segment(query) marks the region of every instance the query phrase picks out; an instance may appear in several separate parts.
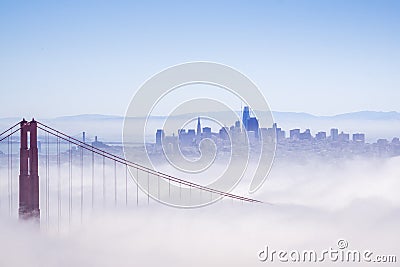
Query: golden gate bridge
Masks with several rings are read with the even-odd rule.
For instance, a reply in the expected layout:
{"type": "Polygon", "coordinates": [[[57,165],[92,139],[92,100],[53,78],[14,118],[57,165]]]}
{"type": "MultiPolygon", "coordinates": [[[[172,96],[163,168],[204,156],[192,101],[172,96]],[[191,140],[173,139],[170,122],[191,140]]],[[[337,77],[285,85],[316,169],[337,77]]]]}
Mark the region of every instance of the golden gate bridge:
{"type": "MultiPolygon", "coordinates": [[[[33,220],[50,222],[51,205],[59,222],[63,209],[67,209],[67,216],[70,223],[74,207],[73,196],[78,196],[80,217],[82,221],[85,200],[91,202],[87,205],[94,208],[96,202],[106,203],[107,195],[107,187],[113,180],[113,199],[115,207],[119,202],[118,191],[118,181],[124,180],[124,195],[123,200],[128,206],[128,196],[134,184],[136,188],[136,205],[139,205],[139,196],[142,191],[149,204],[150,198],[149,177],[152,176],[167,181],[169,185],[174,184],[195,189],[204,194],[209,194],[223,198],[251,203],[261,203],[261,201],[221,191],[170,175],[127,160],[123,157],[84,142],[33,119],[29,122],[24,119],[0,133],[0,145],[8,151],[1,154],[0,175],[7,176],[7,201],[4,201],[1,195],[4,190],[0,190],[0,206],[6,202],[10,215],[14,214],[15,206],[15,195],[18,195],[18,218],[26,220],[33,220]],[[147,189],[139,191],[139,175],[147,176],[147,189]],[[62,190],[65,186],[68,190],[67,194],[68,201],[65,206],[62,190]],[[96,194],[95,184],[101,182],[101,194],[96,194]],[[108,177],[110,172],[105,165],[113,166],[112,178],[108,177]],[[86,181],[84,172],[90,172],[90,182],[86,181]],[[42,132],[42,141],[38,143],[38,131],[42,132]],[[14,146],[19,143],[19,152],[15,153],[14,146]],[[73,177],[77,172],[81,181],[77,181],[73,177]],[[73,191],[75,184],[78,183],[78,192],[73,191]],[[56,198],[51,198],[52,191],[56,191],[56,198]],[[60,151],[62,145],[68,149],[64,152],[60,151]],[[17,180],[18,165],[15,161],[19,161],[19,174],[17,180]],[[61,177],[68,172],[68,179],[61,177]],[[39,167],[43,170],[39,179],[39,167]],[[51,145],[55,146],[55,151],[51,151],[51,145]],[[56,165],[56,170],[50,167],[56,165]],[[78,154],[79,161],[75,162],[78,154]],[[41,149],[43,142],[45,149],[41,149]],[[98,166],[101,170],[99,174],[98,166]],[[54,199],[55,204],[51,203],[54,199]]],[[[0,182],[5,180],[0,176],[0,182]]]]}

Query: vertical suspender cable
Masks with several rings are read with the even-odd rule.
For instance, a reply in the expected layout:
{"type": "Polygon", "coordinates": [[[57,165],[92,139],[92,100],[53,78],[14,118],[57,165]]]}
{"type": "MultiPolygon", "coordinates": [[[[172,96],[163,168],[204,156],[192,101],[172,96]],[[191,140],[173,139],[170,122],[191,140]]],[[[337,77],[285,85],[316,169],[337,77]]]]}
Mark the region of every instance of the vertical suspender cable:
{"type": "Polygon", "coordinates": [[[137,169],[137,174],[136,189],[136,197],[137,199],[136,198],[137,205],[138,207],[139,201],[139,185],[138,187],[139,183],[139,170],[137,167],[136,171],[137,169]]]}
{"type": "Polygon", "coordinates": [[[149,204],[149,194],[150,196],[149,192],[150,188],[149,182],[150,184],[150,174],[148,171],[147,182],[147,201],[148,199],[147,203],[149,204]]]}
{"type": "MultiPolygon", "coordinates": [[[[11,171],[10,158],[10,137],[7,137],[7,182],[8,200],[8,210],[10,217],[11,215],[11,209],[10,202],[11,197],[10,190],[10,175],[11,171]]],[[[1,198],[1,194],[0,196],[1,198]]]]}
{"type": "Polygon", "coordinates": [[[71,221],[72,205],[72,155],[71,146],[71,142],[68,142],[69,154],[68,167],[69,177],[68,194],[69,198],[68,207],[69,207],[68,214],[69,225],[71,225],[71,221]]]}
{"type": "Polygon", "coordinates": [[[84,175],[83,154],[83,147],[81,147],[81,154],[80,158],[81,162],[81,198],[80,202],[81,206],[81,214],[80,219],[82,224],[83,216],[83,208],[84,194],[84,190],[83,183],[84,175]]]}
{"type": "MultiPolygon", "coordinates": [[[[0,179],[0,210],[1,212],[2,198],[1,200],[2,195],[1,191],[2,185],[2,179],[0,179]]],[[[7,176],[8,174],[8,168],[7,170],[7,176]]],[[[8,155],[7,156],[8,158],[8,155]]]]}
{"type": "Polygon", "coordinates": [[[158,196],[158,200],[160,200],[160,177],[161,176],[157,175],[157,184],[158,182],[157,186],[158,188],[157,187],[158,196]]]}
{"type": "Polygon", "coordinates": [[[128,185],[127,187],[128,175],[128,166],[129,165],[125,164],[126,169],[125,176],[125,203],[127,207],[128,201],[128,187],[127,189],[128,185]]]}
{"type": "Polygon", "coordinates": [[[92,200],[92,210],[94,207],[94,152],[92,149],[92,174],[91,189],[92,193],[91,191],[92,196],[91,194],[92,200]]]}
{"type": "MultiPolygon", "coordinates": [[[[2,185],[2,179],[0,179],[0,210],[1,212],[2,198],[1,200],[2,195],[1,191],[2,185]]],[[[8,168],[7,170],[7,176],[8,174],[8,168]]],[[[8,155],[7,156],[8,158],[8,155]]]]}
{"type": "Polygon", "coordinates": [[[116,207],[117,205],[117,170],[116,161],[114,161],[114,203],[116,207]]]}
{"type": "Polygon", "coordinates": [[[183,187],[182,189],[182,184],[180,181],[179,185],[180,183],[180,200],[182,200],[182,195],[183,187]]]}
{"type": "Polygon", "coordinates": [[[105,158],[103,154],[103,207],[105,207],[106,199],[105,184],[105,158]]]}
{"type": "Polygon", "coordinates": [[[10,147],[10,153],[11,157],[10,164],[10,198],[10,208],[11,214],[12,216],[13,206],[13,138],[13,132],[11,132],[10,141],[11,142],[10,147]]]}
{"type": "Polygon", "coordinates": [[[46,228],[47,226],[47,212],[48,214],[47,205],[47,182],[48,178],[47,167],[47,156],[48,158],[47,151],[47,134],[48,133],[44,132],[45,136],[44,135],[45,141],[44,139],[45,147],[45,154],[44,158],[45,162],[45,193],[44,197],[45,207],[44,209],[45,213],[44,213],[46,220],[46,228]]]}
{"type": "Polygon", "coordinates": [[[61,208],[61,180],[60,163],[60,140],[58,134],[57,135],[57,160],[58,178],[58,216],[58,220],[57,218],[58,226],[58,231],[60,230],[60,226],[61,208]]]}
{"type": "Polygon", "coordinates": [[[48,163],[47,167],[48,167],[47,173],[48,171],[48,175],[47,192],[47,211],[48,209],[47,217],[48,227],[50,224],[50,139],[49,141],[50,137],[48,132],[48,136],[47,143],[48,141],[47,147],[48,163]]]}
{"type": "Polygon", "coordinates": [[[45,162],[46,160],[45,167],[45,201],[46,219],[46,223],[47,229],[49,226],[49,184],[49,133],[46,132],[45,134],[46,142],[46,155],[45,162]]]}

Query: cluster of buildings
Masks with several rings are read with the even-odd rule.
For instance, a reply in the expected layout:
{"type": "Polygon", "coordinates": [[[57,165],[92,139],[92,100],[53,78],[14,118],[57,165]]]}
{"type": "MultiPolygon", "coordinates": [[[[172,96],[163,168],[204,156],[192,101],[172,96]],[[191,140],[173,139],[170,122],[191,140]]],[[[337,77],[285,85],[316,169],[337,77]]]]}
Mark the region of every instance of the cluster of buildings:
{"type": "Polygon", "coordinates": [[[298,129],[294,129],[290,131],[290,135],[286,138],[278,139],[276,153],[277,157],[288,158],[295,158],[299,159],[304,158],[310,158],[316,156],[327,158],[343,158],[366,157],[389,157],[400,156],[400,143],[399,138],[395,137],[390,141],[386,139],[379,139],[374,143],[366,143],[365,133],[355,133],[351,135],[347,133],[341,132],[334,128],[330,130],[330,135],[328,136],[326,132],[319,132],[314,136],[311,135],[310,130],[302,132],[298,129]]]}
{"type": "Polygon", "coordinates": [[[179,129],[177,138],[174,134],[172,137],[166,137],[164,132],[162,129],[158,129],[156,133],[156,146],[162,146],[163,142],[165,143],[178,142],[181,147],[197,146],[202,139],[208,138],[213,139],[219,143],[223,143],[225,141],[230,140],[230,136],[234,139],[233,141],[237,140],[239,136],[245,136],[244,131],[246,131],[248,136],[252,143],[256,143],[260,138],[260,131],[258,119],[255,117],[251,117],[249,107],[245,106],[242,113],[243,114],[242,121],[236,121],[235,124],[230,127],[222,127],[217,134],[211,131],[211,127],[201,127],[201,123],[200,116],[197,120],[197,129],[179,129]]]}
{"type": "Polygon", "coordinates": [[[276,157],[293,158],[297,158],[318,156],[326,158],[342,158],[358,156],[375,157],[383,157],[400,156],[400,143],[399,138],[394,138],[390,141],[385,139],[380,139],[375,143],[366,143],[365,133],[355,133],[351,135],[335,128],[331,129],[329,133],[321,131],[313,135],[309,129],[302,131],[299,129],[291,129],[288,134],[274,123],[271,128],[260,128],[258,119],[251,116],[249,107],[244,107],[241,121],[236,121],[231,127],[223,127],[217,132],[212,132],[210,127],[201,127],[201,121],[200,116],[197,120],[197,125],[196,129],[178,129],[178,135],[166,136],[162,129],[157,130],[153,153],[156,154],[161,153],[165,150],[170,150],[167,152],[179,152],[189,155],[199,155],[198,146],[203,139],[208,138],[213,140],[217,147],[217,152],[229,152],[232,145],[248,145],[247,139],[252,150],[256,150],[266,143],[276,142],[277,146],[276,157]]]}

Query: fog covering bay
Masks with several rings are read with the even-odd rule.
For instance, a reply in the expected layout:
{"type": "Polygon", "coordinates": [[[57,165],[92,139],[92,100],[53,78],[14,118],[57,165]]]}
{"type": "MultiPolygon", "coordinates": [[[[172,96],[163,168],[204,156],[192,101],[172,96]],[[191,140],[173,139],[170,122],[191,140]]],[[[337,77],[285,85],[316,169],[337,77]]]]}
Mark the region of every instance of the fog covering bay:
{"type": "MultiPolygon", "coordinates": [[[[0,266],[202,266],[241,266],[284,265],[289,263],[259,262],[257,253],[267,245],[274,250],[314,250],[318,252],[331,247],[336,248],[338,239],[346,239],[349,243],[349,249],[370,250],[376,254],[400,256],[398,247],[400,215],[400,157],[381,159],[343,159],[336,161],[311,160],[299,162],[282,159],[275,161],[270,174],[262,188],[250,197],[263,201],[263,204],[244,204],[225,199],[213,205],[198,209],[181,209],[173,208],[151,201],[149,205],[141,198],[139,206],[106,207],[88,213],[82,223],[75,223],[59,232],[43,227],[40,231],[35,225],[10,218],[3,212],[0,218],[0,266]]],[[[377,138],[391,138],[399,135],[400,121],[397,113],[363,113],[329,117],[318,117],[306,114],[274,113],[279,126],[287,131],[292,128],[311,129],[314,133],[321,130],[328,131],[332,126],[351,133],[366,132],[368,142],[375,142],[377,138]]],[[[78,138],[85,130],[89,143],[97,135],[101,141],[121,141],[123,118],[116,116],[84,115],[40,120],[50,126],[78,138]]],[[[232,193],[248,196],[250,178],[246,176],[232,193]]],[[[0,119],[0,127],[6,129],[19,118],[0,119]]],[[[153,133],[163,118],[155,118],[153,133]]],[[[293,263],[294,266],[309,266],[310,263],[293,263]]],[[[337,266],[329,261],[322,266],[337,266]]],[[[173,168],[164,167],[173,175],[173,168]]],[[[135,190],[132,180],[129,190],[135,190]]],[[[155,137],[149,134],[149,143],[155,137]]],[[[101,185],[97,184],[95,190],[99,191],[101,185]]],[[[382,266],[369,262],[369,266],[382,266]]],[[[352,264],[348,265],[364,266],[364,264],[352,264]]]]}
{"type": "MultiPolygon", "coordinates": [[[[349,244],[349,249],[370,250],[377,254],[399,256],[398,243],[400,216],[400,157],[385,159],[345,160],[333,163],[316,160],[299,163],[282,160],[275,162],[271,172],[263,187],[255,194],[250,196],[265,202],[261,204],[245,204],[223,200],[216,204],[201,209],[176,209],[151,201],[149,205],[142,201],[139,206],[99,209],[87,216],[82,225],[78,224],[60,233],[53,231],[39,230],[32,224],[18,222],[3,215],[0,220],[0,266],[242,266],[285,265],[290,263],[281,263],[259,262],[257,253],[267,245],[274,250],[314,250],[318,252],[331,247],[336,248],[337,239],[346,239],[349,244]]],[[[246,195],[250,180],[247,176],[233,192],[246,195]]],[[[309,266],[310,263],[293,263],[292,266],[309,266]]],[[[336,266],[339,264],[328,262],[321,266],[336,266]]],[[[359,264],[345,263],[350,265],[363,266],[366,264],[359,264]]],[[[380,264],[367,263],[371,266],[380,266],[380,264]]]]}

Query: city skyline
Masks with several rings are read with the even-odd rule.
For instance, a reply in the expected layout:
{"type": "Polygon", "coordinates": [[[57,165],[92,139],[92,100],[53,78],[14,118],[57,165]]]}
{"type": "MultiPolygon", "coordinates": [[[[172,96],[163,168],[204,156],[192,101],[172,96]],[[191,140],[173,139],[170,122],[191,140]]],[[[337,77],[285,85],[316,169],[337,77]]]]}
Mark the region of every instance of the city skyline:
{"type": "Polygon", "coordinates": [[[366,141],[366,134],[359,131],[352,133],[348,133],[336,128],[331,128],[329,132],[319,131],[314,135],[307,127],[304,131],[298,128],[286,131],[278,126],[275,121],[271,128],[259,127],[258,118],[254,116],[250,107],[246,106],[242,109],[241,119],[235,121],[233,125],[221,127],[218,132],[213,132],[208,125],[201,125],[201,116],[197,117],[197,123],[196,128],[184,127],[177,130],[177,135],[167,136],[163,129],[157,129],[156,133],[154,154],[166,154],[182,153],[182,149],[186,149],[186,154],[197,157],[199,156],[199,147],[203,139],[212,139],[216,145],[218,151],[233,151],[233,147],[250,146],[252,151],[256,151],[269,143],[276,143],[276,156],[285,158],[298,157],[304,154],[318,155],[323,157],[336,158],[356,156],[373,157],[394,157],[400,155],[400,144],[399,137],[394,136],[392,140],[388,140],[384,138],[380,138],[371,143],[366,141]]]}
{"type": "MultiPolygon", "coordinates": [[[[331,128],[329,132],[318,130],[314,131],[314,135],[307,127],[300,128],[286,129],[286,130],[278,127],[278,123],[273,123],[272,128],[259,128],[258,131],[265,131],[273,129],[277,129],[277,139],[304,140],[309,140],[313,139],[317,140],[321,140],[346,141],[360,142],[365,143],[367,138],[367,134],[358,131],[354,132],[345,132],[338,128],[331,128]]],[[[222,132],[212,132],[211,127],[208,125],[204,127],[199,128],[201,124],[197,123],[197,129],[186,127],[179,129],[172,133],[172,136],[179,136],[180,133],[185,134],[189,133],[195,137],[199,135],[199,129],[201,129],[200,134],[206,133],[215,134],[219,134],[222,132]]],[[[155,143],[160,145],[161,139],[165,137],[165,132],[161,129],[157,129],[156,134],[155,143]]],[[[228,129],[232,130],[232,127],[240,128],[246,126],[238,126],[239,121],[236,121],[235,124],[228,127],[223,127],[219,130],[228,129]]],[[[375,141],[383,140],[387,140],[385,138],[381,138],[375,141]]],[[[201,121],[201,117],[198,117],[198,121],[201,121]]],[[[399,138],[394,135],[393,139],[399,138]]]]}
{"type": "MultiPolygon", "coordinates": [[[[364,111],[355,113],[339,114],[335,116],[316,116],[305,113],[277,112],[273,111],[274,120],[283,128],[287,130],[298,128],[304,130],[310,128],[314,135],[320,131],[328,132],[332,128],[338,128],[348,133],[362,132],[366,133],[368,142],[373,142],[380,138],[390,139],[399,135],[398,129],[400,121],[400,113],[392,112],[376,112],[364,111]]],[[[82,115],[55,117],[57,118],[47,118],[46,121],[60,127],[66,131],[78,136],[83,131],[87,131],[91,139],[97,134],[102,140],[111,141],[117,141],[121,139],[120,128],[124,120],[124,116],[115,116],[95,114],[80,114],[82,115]],[[109,126],[107,129],[101,127],[105,119],[109,126]],[[76,122],[75,126],[71,128],[69,122],[76,122]]],[[[153,131],[161,127],[162,120],[166,119],[168,116],[149,117],[151,126],[147,135],[149,143],[154,137],[153,131]]],[[[13,118],[0,118],[0,124],[4,127],[21,119],[18,116],[13,118]]],[[[182,117],[171,117],[176,121],[189,121],[194,116],[197,120],[196,113],[192,114],[187,114],[182,117]]],[[[209,125],[214,132],[219,130],[214,122],[209,125]]],[[[191,127],[196,127],[195,122],[193,121],[187,125],[191,127]]],[[[226,120],[226,126],[234,121],[226,120]]],[[[173,131],[167,131],[166,134],[172,135],[173,131]]],[[[241,117],[239,109],[236,113],[241,117]]],[[[214,113],[206,115],[213,117],[214,113]]],[[[264,125],[269,128],[272,125],[264,125]]],[[[174,131],[177,135],[177,127],[174,131]]],[[[214,114],[221,117],[220,115],[214,114]]]]}

